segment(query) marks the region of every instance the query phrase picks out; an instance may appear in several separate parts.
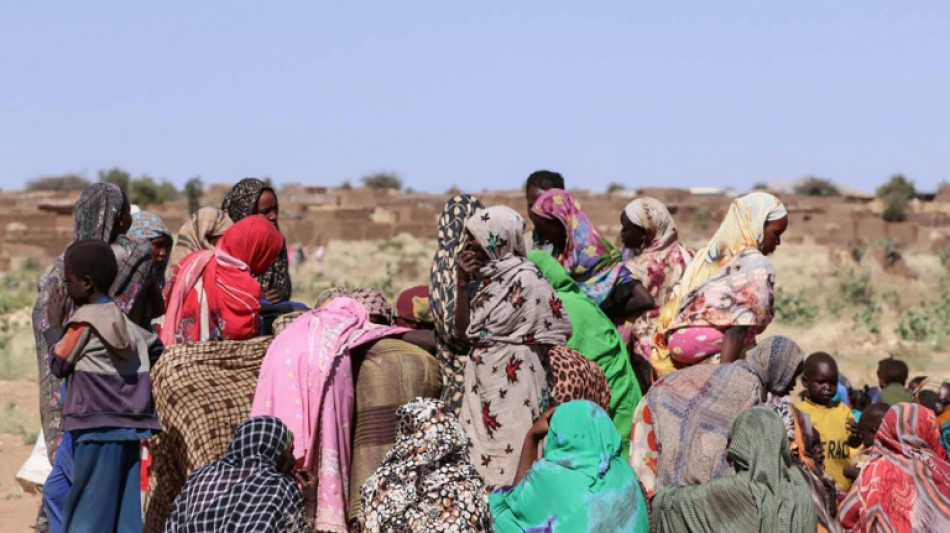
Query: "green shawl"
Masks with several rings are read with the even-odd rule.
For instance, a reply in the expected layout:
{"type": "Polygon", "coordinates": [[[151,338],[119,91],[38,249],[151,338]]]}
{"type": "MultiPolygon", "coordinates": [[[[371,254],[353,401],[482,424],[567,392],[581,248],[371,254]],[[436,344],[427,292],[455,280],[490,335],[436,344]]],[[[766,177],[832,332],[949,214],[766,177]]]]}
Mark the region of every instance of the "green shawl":
{"type": "Polygon", "coordinates": [[[642,394],[631,364],[628,352],[616,327],[596,303],[585,294],[573,280],[565,268],[551,255],[542,251],[533,251],[528,254],[528,259],[535,264],[562,300],[573,329],[573,334],[567,343],[568,347],[582,354],[603,370],[611,392],[610,410],[616,427],[622,438],[621,444],[624,457],[628,455],[633,415],[641,399],[642,394]]]}
{"type": "Polygon", "coordinates": [[[799,471],[791,465],[789,441],[785,427],[778,415],[765,407],[752,407],[740,413],[734,424],[727,453],[738,473],[694,486],[673,486],[658,492],[652,502],[657,533],[716,532],[747,532],[812,533],[816,531],[817,521],[809,486],[799,471]]]}
{"type": "Polygon", "coordinates": [[[650,530],[646,505],[634,472],[620,455],[621,439],[607,414],[600,406],[585,400],[575,400],[558,406],[551,419],[542,458],[535,462],[522,481],[513,488],[498,490],[490,495],[489,500],[495,533],[519,533],[538,530],[550,533],[623,532],[646,533],[650,530]]]}

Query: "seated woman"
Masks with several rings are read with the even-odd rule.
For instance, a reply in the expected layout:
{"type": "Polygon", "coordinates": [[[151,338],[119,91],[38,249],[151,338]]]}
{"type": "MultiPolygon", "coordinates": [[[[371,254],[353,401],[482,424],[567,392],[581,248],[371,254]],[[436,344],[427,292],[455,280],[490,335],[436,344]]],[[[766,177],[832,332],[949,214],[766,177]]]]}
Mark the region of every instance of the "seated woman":
{"type": "Polygon", "coordinates": [[[743,350],[755,345],[755,337],[765,330],[774,316],[774,271],[766,257],[776,250],[789,223],[787,208],[775,196],[762,192],[755,192],[734,200],[721,226],[705,248],[693,258],[680,281],[673,289],[669,298],[661,309],[657,323],[651,362],[659,376],[664,376],[679,366],[687,366],[708,360],[729,363],[740,359],[743,350]]]}
{"type": "Polygon", "coordinates": [[[566,345],[595,363],[603,371],[610,390],[609,411],[621,436],[623,453],[626,457],[629,447],[629,440],[634,411],[641,398],[641,392],[627,352],[619,333],[607,316],[587,295],[582,292],[563,267],[550,255],[540,250],[528,253],[528,259],[536,265],[562,301],[573,332],[566,345]]]}
{"type": "Polygon", "coordinates": [[[275,226],[262,216],[256,215],[244,219],[232,226],[221,239],[214,250],[194,252],[181,261],[175,268],[165,290],[166,311],[160,333],[164,346],[210,340],[246,340],[261,333],[261,288],[251,275],[266,271],[277,258],[285,240],[275,226]]]}
{"type": "Polygon", "coordinates": [[[192,473],[180,494],[176,497],[172,511],[164,527],[164,533],[214,533],[226,530],[251,531],[264,533],[297,532],[313,531],[304,518],[304,503],[300,489],[293,477],[293,434],[278,418],[266,417],[249,418],[239,426],[223,459],[205,466],[192,473]]]}
{"type": "MultiPolygon", "coordinates": [[[[275,190],[261,180],[254,178],[244,178],[227,193],[222,205],[222,210],[236,223],[251,215],[262,215],[278,230],[279,205],[275,190]]],[[[276,304],[290,300],[292,293],[292,284],[289,272],[289,262],[286,244],[283,244],[276,260],[267,267],[263,272],[255,273],[255,277],[260,283],[263,297],[269,304],[276,304]]]]}
{"type": "Polygon", "coordinates": [[[535,266],[525,258],[524,221],[518,213],[508,207],[495,206],[476,213],[465,223],[467,246],[458,259],[455,327],[457,338],[468,338],[473,346],[464,369],[464,389],[460,419],[472,443],[471,452],[477,468],[489,487],[510,484],[517,466],[516,450],[525,432],[542,413],[548,388],[544,360],[550,347],[565,344],[571,334],[571,326],[560,299],[535,266]],[[473,276],[478,288],[470,300],[469,289],[473,276]]]}
{"type": "Polygon", "coordinates": [[[145,211],[140,211],[132,214],[132,224],[127,233],[128,237],[137,242],[148,245],[152,262],[150,271],[147,276],[143,297],[138,299],[129,315],[135,322],[151,330],[151,322],[164,314],[165,309],[162,291],[165,285],[165,274],[173,241],[171,232],[162,220],[155,214],[145,211]]]}
{"type": "Polygon", "coordinates": [[[732,475],[708,481],[696,486],[671,486],[661,491],[653,498],[652,505],[657,533],[688,531],[700,533],[727,531],[793,533],[811,533],[817,531],[817,519],[808,485],[800,472],[791,466],[789,443],[786,430],[780,418],[767,407],[753,407],[739,413],[731,429],[727,455],[736,472],[732,475]]]}
{"type": "Polygon", "coordinates": [[[514,487],[501,488],[490,495],[489,500],[496,533],[518,533],[526,531],[542,531],[554,533],[594,532],[599,531],[648,533],[650,529],[645,501],[634,473],[621,457],[621,438],[606,412],[597,405],[585,400],[575,400],[548,411],[532,427],[525,438],[514,487]],[[545,442],[542,458],[538,459],[538,447],[543,438],[545,442]]]}
{"type": "Polygon", "coordinates": [[[840,507],[840,519],[846,532],[880,531],[923,532],[950,530],[950,467],[946,453],[940,444],[940,432],[934,412],[917,404],[901,403],[890,407],[876,435],[869,460],[840,507]]]}
{"type": "Polygon", "coordinates": [[[361,501],[357,531],[488,533],[492,531],[485,486],[471,461],[465,431],[453,415],[445,413],[445,405],[436,399],[416,398],[397,409],[398,427],[393,445],[374,473],[370,476],[358,491],[361,501]]]}
{"type": "MultiPolygon", "coordinates": [[[[625,266],[634,278],[641,281],[658,306],[667,301],[673,287],[681,278],[693,255],[692,251],[678,240],[677,227],[667,207],[657,199],[645,197],[636,199],[627,205],[620,217],[622,228],[621,237],[624,247],[625,266]]],[[[621,329],[624,340],[631,348],[631,353],[641,384],[653,382],[650,362],[659,309],[655,307],[634,320],[625,322],[621,329]]]]}
{"type": "Polygon", "coordinates": [[[734,467],[727,462],[725,453],[732,424],[739,411],[764,403],[768,393],[781,397],[788,394],[803,369],[804,352],[793,340],[783,337],[769,337],[748,353],[747,359],[730,365],[700,365],[680,370],[660,379],[648,392],[636,410],[631,438],[630,462],[649,498],[658,490],[674,485],[693,485],[731,474],[734,467]]]}
{"type": "Polygon", "coordinates": [[[551,189],[540,196],[530,211],[530,216],[541,239],[552,246],[553,254],[585,293],[601,307],[613,321],[634,320],[657,305],[639,280],[634,279],[622,263],[621,253],[599,234],[587,216],[580,208],[574,197],[562,189],[551,189]]]}
{"type": "Polygon", "coordinates": [[[291,429],[296,438],[295,455],[297,467],[311,473],[318,482],[314,488],[316,505],[308,514],[307,519],[321,531],[347,531],[348,507],[347,495],[351,463],[354,402],[353,351],[377,340],[407,333],[408,329],[372,323],[371,314],[386,313],[379,309],[372,309],[347,295],[330,299],[317,309],[305,312],[275,338],[264,357],[251,411],[252,416],[270,415],[278,417],[291,429]]]}
{"type": "Polygon", "coordinates": [[[188,221],[183,224],[178,233],[178,237],[171,255],[170,265],[175,265],[186,256],[193,252],[203,250],[212,250],[217,242],[224,233],[233,223],[227,213],[214,207],[202,207],[192,215],[188,221]]]}

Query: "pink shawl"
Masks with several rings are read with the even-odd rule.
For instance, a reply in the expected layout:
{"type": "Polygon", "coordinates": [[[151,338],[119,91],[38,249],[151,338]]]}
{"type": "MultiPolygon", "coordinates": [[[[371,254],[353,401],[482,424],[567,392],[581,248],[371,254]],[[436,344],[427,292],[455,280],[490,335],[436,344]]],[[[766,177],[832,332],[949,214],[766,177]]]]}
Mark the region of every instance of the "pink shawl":
{"type": "Polygon", "coordinates": [[[348,486],[351,450],[351,432],[354,402],[354,388],[350,357],[350,350],[365,343],[409,331],[405,328],[377,325],[370,322],[368,311],[355,300],[343,297],[332,300],[322,308],[310,311],[298,318],[273,341],[264,359],[250,416],[272,415],[280,418],[294,434],[294,452],[298,465],[314,474],[318,482],[316,530],[346,533],[348,486]]]}

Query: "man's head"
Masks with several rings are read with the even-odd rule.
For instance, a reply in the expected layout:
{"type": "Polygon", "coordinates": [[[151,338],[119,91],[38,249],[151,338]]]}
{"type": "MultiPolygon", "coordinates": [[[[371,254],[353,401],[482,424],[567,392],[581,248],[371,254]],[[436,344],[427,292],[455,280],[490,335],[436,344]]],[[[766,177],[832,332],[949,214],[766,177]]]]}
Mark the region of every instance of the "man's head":
{"type": "Polygon", "coordinates": [[[838,381],[838,368],[836,362],[832,356],[824,352],[817,352],[810,355],[805,361],[802,382],[805,388],[807,398],[814,403],[826,406],[830,405],[837,391],[838,381]]]}
{"type": "Polygon", "coordinates": [[[881,388],[894,384],[904,386],[908,380],[909,370],[907,364],[897,359],[890,358],[879,361],[877,374],[881,388]]]}
{"type": "Polygon", "coordinates": [[[871,405],[862,412],[860,420],[858,423],[858,432],[865,447],[869,447],[873,445],[875,435],[883,420],[885,414],[889,408],[888,404],[880,402],[871,405]]]}
{"type": "Polygon", "coordinates": [[[950,383],[944,382],[938,392],[937,398],[934,409],[937,415],[942,415],[950,404],[950,383]]]}
{"type": "Polygon", "coordinates": [[[541,170],[531,173],[526,181],[525,190],[528,212],[541,195],[548,190],[553,189],[565,189],[565,184],[563,176],[559,173],[546,170],[541,170]]]}
{"type": "Polygon", "coordinates": [[[80,306],[100,297],[107,296],[111,287],[118,273],[118,267],[114,253],[110,245],[100,240],[83,240],[74,243],[68,247],[64,255],[64,281],[69,295],[75,305],[80,306]]]}

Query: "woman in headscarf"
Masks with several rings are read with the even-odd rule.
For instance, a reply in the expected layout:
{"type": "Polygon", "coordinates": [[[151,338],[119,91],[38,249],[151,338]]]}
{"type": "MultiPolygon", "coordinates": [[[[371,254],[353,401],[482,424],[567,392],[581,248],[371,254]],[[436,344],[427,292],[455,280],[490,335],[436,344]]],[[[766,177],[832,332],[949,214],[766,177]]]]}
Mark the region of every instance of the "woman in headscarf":
{"type": "Polygon", "coordinates": [[[193,472],[175,502],[164,529],[164,533],[215,533],[226,530],[268,533],[302,533],[312,531],[304,517],[304,503],[300,489],[292,476],[294,443],[292,432],[276,417],[263,416],[246,419],[238,428],[223,459],[205,466],[193,472]]]}
{"type": "Polygon", "coordinates": [[[819,431],[812,425],[809,415],[800,411],[784,398],[774,398],[765,405],[779,416],[785,426],[789,439],[791,463],[802,475],[809,487],[818,520],[818,533],[841,533],[841,526],[836,518],[837,510],[838,492],[833,479],[823,470],[824,454],[819,431]]]}
{"type": "Polygon", "coordinates": [[[917,404],[899,403],[888,410],[876,435],[869,459],[840,508],[841,523],[847,532],[897,531],[901,532],[950,531],[950,464],[945,451],[939,443],[940,435],[936,417],[932,411],[917,404]]]}
{"type": "MultiPolygon", "coordinates": [[[[32,312],[32,321],[37,352],[38,373],[42,435],[45,440],[48,457],[54,467],[44,487],[44,501],[39,518],[42,523],[44,513],[54,531],[61,531],[62,507],[71,482],[72,446],[71,438],[62,431],[62,410],[63,382],[49,371],[49,347],[42,332],[49,328],[48,308],[52,291],[62,286],[65,278],[63,255],[60,255],[49,272],[40,278],[38,285],[38,296],[32,312]],[[63,457],[57,458],[61,442],[65,442],[62,451],[63,457]]],[[[130,203],[119,187],[108,183],[94,183],[83,191],[74,208],[74,241],[94,239],[114,244],[120,236],[125,234],[131,224],[130,203]]],[[[67,300],[68,312],[64,315],[68,319],[74,310],[67,300]]]]}
{"type": "Polygon", "coordinates": [[[768,393],[778,397],[786,396],[794,386],[796,377],[803,371],[804,351],[790,338],[777,336],[767,338],[750,352],[745,360],[729,365],[700,365],[680,370],[660,379],[648,392],[636,411],[631,439],[630,462],[649,497],[659,490],[674,485],[693,485],[733,473],[733,467],[727,462],[725,453],[732,424],[739,411],[764,403],[768,393]]]}
{"type": "Polygon", "coordinates": [[[203,250],[212,250],[217,242],[224,233],[233,223],[229,216],[223,210],[212,207],[202,207],[192,214],[189,220],[183,224],[178,233],[178,238],[171,255],[170,264],[175,265],[186,256],[193,252],[203,250]]]}
{"type": "Polygon", "coordinates": [[[317,309],[305,312],[273,340],[264,359],[251,411],[252,416],[270,415],[278,417],[290,428],[296,439],[294,455],[297,467],[311,473],[316,480],[316,508],[308,510],[308,519],[318,531],[347,532],[348,485],[350,476],[354,397],[353,367],[351,353],[354,349],[380,339],[400,336],[408,329],[372,323],[370,310],[353,298],[343,296],[329,300],[317,309]]]}
{"type": "Polygon", "coordinates": [[[779,199],[769,193],[755,192],[734,200],[721,226],[705,248],[694,257],[661,309],[657,323],[651,362],[659,375],[664,376],[679,366],[685,366],[709,360],[729,363],[739,359],[743,350],[755,345],[755,337],[763,332],[772,321],[774,314],[774,270],[766,257],[776,250],[789,223],[788,211],[779,199]]]}
{"type": "Polygon", "coordinates": [[[438,221],[438,247],[433,260],[430,276],[430,303],[437,344],[436,357],[439,361],[442,374],[442,398],[448,412],[458,415],[461,407],[463,389],[464,371],[470,347],[466,337],[456,335],[455,321],[457,282],[457,260],[464,246],[463,236],[465,222],[475,213],[485,207],[476,197],[465,195],[452,197],[445,205],[438,221]]]}
{"type": "Polygon", "coordinates": [[[648,533],[650,529],[645,501],[634,473],[621,457],[621,438],[606,412],[594,403],[584,400],[576,400],[561,405],[545,414],[530,430],[525,439],[515,486],[501,489],[491,494],[489,500],[496,533],[518,533],[526,531],[543,531],[552,533],[627,532],[648,533]],[[538,459],[538,445],[543,438],[545,442],[542,459],[538,459]]]}
{"type": "Polygon", "coordinates": [[[130,314],[135,322],[151,330],[151,321],[164,313],[164,302],[162,293],[165,283],[165,274],[172,245],[173,239],[170,231],[163,221],[155,214],[145,211],[140,211],[132,214],[132,224],[127,234],[130,239],[149,246],[151,261],[151,268],[146,279],[146,285],[143,298],[139,298],[130,314]]]}
{"type": "Polygon", "coordinates": [[[251,276],[266,271],[277,258],[284,245],[284,238],[273,224],[262,216],[256,215],[244,219],[232,226],[219,241],[214,250],[206,250],[192,253],[176,266],[165,290],[166,311],[160,333],[164,346],[210,340],[245,340],[258,335],[261,330],[261,287],[251,276]]]}
{"type": "Polygon", "coordinates": [[[711,480],[695,486],[671,486],[659,492],[652,502],[657,533],[716,532],[726,531],[772,533],[814,533],[817,529],[817,520],[809,488],[800,471],[791,467],[789,443],[784,425],[777,415],[765,407],[754,407],[740,412],[733,423],[726,453],[735,469],[735,474],[711,480]]]}
{"type": "Polygon", "coordinates": [[[460,419],[472,442],[471,451],[476,465],[489,487],[509,484],[514,476],[518,458],[516,451],[526,431],[542,413],[548,388],[544,359],[550,347],[565,344],[571,334],[571,326],[560,299],[535,266],[525,258],[524,221],[513,209],[497,205],[476,213],[465,224],[467,245],[458,260],[455,327],[457,338],[467,338],[473,346],[465,367],[464,390],[460,419]],[[468,288],[473,279],[479,285],[470,301],[468,288]]]}
{"type": "Polygon", "coordinates": [[[633,320],[657,305],[639,280],[635,279],[623,264],[621,252],[600,235],[572,195],[561,189],[550,189],[540,196],[531,209],[530,216],[541,239],[553,246],[553,254],[585,293],[601,307],[614,321],[633,320]]]}
{"type": "Polygon", "coordinates": [[[459,422],[453,415],[444,413],[444,404],[437,399],[416,398],[396,411],[398,422],[395,441],[376,471],[360,488],[361,504],[358,532],[423,532],[488,533],[492,531],[491,518],[486,501],[487,496],[484,484],[471,461],[468,446],[469,440],[459,422]]]}
{"type": "MultiPolygon", "coordinates": [[[[235,224],[250,215],[262,215],[278,229],[279,206],[276,192],[263,181],[255,178],[244,178],[227,193],[222,205],[222,209],[235,224]]],[[[292,293],[292,284],[289,272],[289,262],[286,244],[284,243],[277,258],[265,271],[255,273],[255,278],[260,282],[263,298],[274,304],[290,300],[292,293]]]]}
{"type": "Polygon", "coordinates": [[[937,421],[940,428],[940,432],[941,436],[940,441],[945,450],[950,455],[950,381],[945,381],[941,386],[938,392],[938,396],[935,406],[935,412],[937,415],[937,421]]]}
{"type": "MultiPolygon", "coordinates": [[[[657,305],[667,301],[674,285],[680,280],[693,256],[692,251],[679,241],[676,225],[667,207],[661,202],[653,198],[646,197],[636,199],[627,205],[620,217],[622,226],[621,237],[624,247],[625,266],[634,278],[640,280],[657,305]]],[[[621,329],[624,339],[631,347],[639,368],[650,368],[649,364],[659,311],[657,307],[645,313],[635,320],[626,322],[621,329]]]]}
{"type": "Polygon", "coordinates": [[[564,268],[548,253],[541,251],[532,251],[527,256],[538,268],[557,293],[570,320],[573,332],[566,345],[595,363],[604,372],[610,391],[610,403],[609,410],[622,439],[621,444],[624,456],[627,456],[633,414],[641,398],[641,392],[632,368],[626,348],[617,329],[596,303],[583,293],[564,268]]]}

